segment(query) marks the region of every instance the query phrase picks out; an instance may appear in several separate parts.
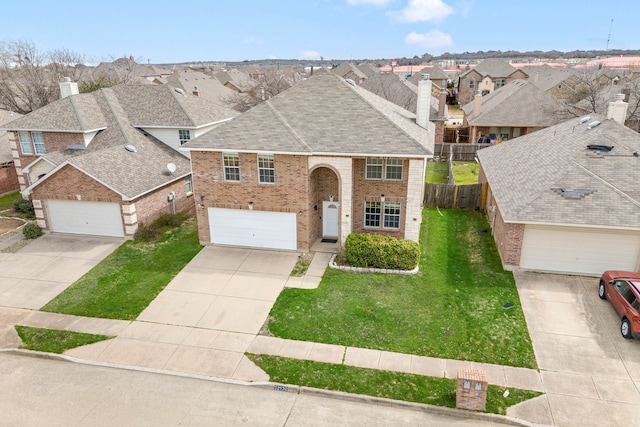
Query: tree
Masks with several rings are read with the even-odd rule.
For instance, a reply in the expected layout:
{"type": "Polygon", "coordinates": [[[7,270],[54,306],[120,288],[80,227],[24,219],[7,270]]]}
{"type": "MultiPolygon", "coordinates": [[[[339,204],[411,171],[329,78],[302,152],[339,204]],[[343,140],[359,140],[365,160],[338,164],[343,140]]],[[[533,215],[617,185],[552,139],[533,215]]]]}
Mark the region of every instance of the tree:
{"type": "Polygon", "coordinates": [[[237,93],[226,98],[224,102],[232,108],[240,112],[244,112],[290,88],[303,79],[300,74],[289,68],[284,69],[277,67],[259,67],[249,72],[253,78],[254,84],[247,90],[241,93],[237,93]]]}
{"type": "Polygon", "coordinates": [[[84,61],[81,56],[65,49],[48,52],[42,52],[31,42],[23,40],[17,41],[0,42],[0,107],[23,114],[28,113],[60,98],[59,83],[65,75],[75,79],[78,66],[84,61]]]}
{"type": "Polygon", "coordinates": [[[360,86],[379,96],[407,110],[415,113],[417,101],[417,94],[404,83],[403,83],[398,76],[392,73],[388,74],[375,73],[370,75],[360,86]]]}

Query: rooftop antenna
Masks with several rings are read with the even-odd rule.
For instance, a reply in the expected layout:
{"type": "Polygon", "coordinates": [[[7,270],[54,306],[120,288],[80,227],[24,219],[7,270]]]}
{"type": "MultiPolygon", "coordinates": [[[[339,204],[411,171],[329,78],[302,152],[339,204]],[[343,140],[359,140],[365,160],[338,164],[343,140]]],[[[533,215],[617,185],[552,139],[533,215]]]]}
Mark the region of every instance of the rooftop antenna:
{"type": "Polygon", "coordinates": [[[606,51],[610,50],[609,49],[609,43],[611,38],[611,34],[613,22],[613,18],[612,20],[611,18],[609,31],[606,44],[606,51]]]}

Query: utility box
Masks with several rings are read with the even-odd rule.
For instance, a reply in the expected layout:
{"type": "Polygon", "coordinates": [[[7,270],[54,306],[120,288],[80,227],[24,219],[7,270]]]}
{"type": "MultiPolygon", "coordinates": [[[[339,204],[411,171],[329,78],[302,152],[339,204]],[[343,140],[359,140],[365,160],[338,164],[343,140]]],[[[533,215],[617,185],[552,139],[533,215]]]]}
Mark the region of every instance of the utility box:
{"type": "Polygon", "coordinates": [[[486,373],[484,370],[468,368],[459,368],[457,374],[456,403],[456,408],[478,411],[484,411],[486,407],[487,390],[488,384],[486,373]]]}

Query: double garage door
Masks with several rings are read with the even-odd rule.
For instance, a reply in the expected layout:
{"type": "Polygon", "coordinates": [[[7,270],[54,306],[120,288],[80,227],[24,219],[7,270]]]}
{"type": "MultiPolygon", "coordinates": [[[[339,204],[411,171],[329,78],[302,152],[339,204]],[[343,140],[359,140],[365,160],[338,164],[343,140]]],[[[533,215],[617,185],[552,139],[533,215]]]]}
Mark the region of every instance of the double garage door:
{"type": "Polygon", "coordinates": [[[208,212],[211,242],[215,244],[248,247],[291,250],[297,250],[296,213],[290,213],[216,208],[209,208],[208,212]]]}
{"type": "Polygon", "coordinates": [[[95,202],[83,201],[57,200],[46,200],[47,221],[49,229],[54,232],[105,236],[124,237],[124,232],[120,207],[118,203],[95,202]]]}
{"type": "Polygon", "coordinates": [[[636,232],[605,229],[594,229],[573,227],[539,226],[526,225],[524,233],[521,255],[520,267],[526,269],[595,275],[599,275],[606,270],[621,270],[636,271],[639,267],[638,263],[640,256],[640,233],[636,232]]]}

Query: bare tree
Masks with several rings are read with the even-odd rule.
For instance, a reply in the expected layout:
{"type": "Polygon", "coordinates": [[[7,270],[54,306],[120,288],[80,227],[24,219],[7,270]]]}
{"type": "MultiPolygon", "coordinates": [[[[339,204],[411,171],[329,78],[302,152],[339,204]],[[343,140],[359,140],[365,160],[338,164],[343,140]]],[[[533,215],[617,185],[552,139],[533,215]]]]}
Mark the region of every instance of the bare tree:
{"type": "Polygon", "coordinates": [[[0,107],[24,114],[28,113],[60,98],[59,83],[62,78],[75,71],[75,67],[82,62],[82,57],[67,50],[60,50],[52,52],[42,52],[31,42],[23,40],[19,41],[0,42],[0,107]]]}
{"type": "Polygon", "coordinates": [[[386,74],[376,73],[369,76],[360,86],[379,96],[407,110],[415,113],[417,101],[417,93],[404,83],[400,79],[396,74],[386,74]]]}
{"type": "Polygon", "coordinates": [[[241,93],[237,93],[226,98],[223,102],[237,111],[244,112],[290,88],[297,83],[302,80],[302,77],[292,69],[288,68],[270,67],[259,67],[249,70],[249,75],[255,83],[248,89],[241,93]]]}

